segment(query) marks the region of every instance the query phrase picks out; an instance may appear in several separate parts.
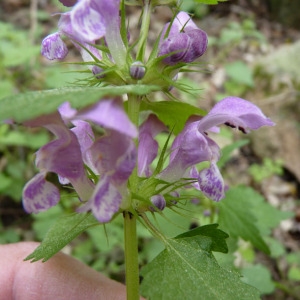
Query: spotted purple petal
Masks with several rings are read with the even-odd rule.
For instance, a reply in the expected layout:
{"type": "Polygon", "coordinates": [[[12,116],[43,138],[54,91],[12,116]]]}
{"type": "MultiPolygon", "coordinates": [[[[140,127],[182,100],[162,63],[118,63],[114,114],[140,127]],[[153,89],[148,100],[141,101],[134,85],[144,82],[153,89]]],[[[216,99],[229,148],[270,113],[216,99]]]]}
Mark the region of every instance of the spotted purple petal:
{"type": "Polygon", "coordinates": [[[53,133],[57,138],[39,149],[36,154],[36,166],[43,172],[53,172],[63,178],[66,178],[73,185],[80,197],[84,200],[86,200],[90,197],[93,187],[86,175],[82,158],[81,149],[80,145],[75,134],[66,126],[58,112],[52,114],[41,116],[33,120],[26,122],[26,125],[33,126],[43,126],[53,133]]]}
{"type": "Polygon", "coordinates": [[[90,200],[76,211],[81,212],[92,210],[93,214],[100,222],[104,223],[110,221],[112,217],[119,209],[120,205],[122,201],[122,197],[120,193],[116,187],[111,183],[111,178],[108,176],[103,176],[98,183],[90,200]]]}
{"type": "Polygon", "coordinates": [[[58,59],[62,60],[61,59],[65,58],[68,53],[68,51],[67,47],[61,38],[59,33],[54,33],[52,34],[47,36],[42,42],[41,54],[50,60],[58,59]]]}
{"type": "Polygon", "coordinates": [[[92,8],[91,3],[93,1],[87,0],[82,0],[76,4],[71,12],[71,22],[76,36],[79,40],[86,41],[92,41],[97,40],[101,38],[105,35],[106,31],[106,25],[105,20],[102,15],[108,12],[104,11],[101,12],[92,8]]]}
{"type": "Polygon", "coordinates": [[[47,210],[58,203],[60,196],[59,191],[57,187],[51,183],[45,180],[45,173],[39,173],[33,177],[25,186],[23,192],[23,205],[26,212],[31,213],[36,213],[47,210]]]}
{"type": "Polygon", "coordinates": [[[211,163],[210,167],[206,169],[204,169],[199,172],[198,180],[200,189],[205,195],[212,199],[216,201],[220,201],[224,196],[225,188],[223,179],[221,174],[216,164],[215,163],[211,163]]]}

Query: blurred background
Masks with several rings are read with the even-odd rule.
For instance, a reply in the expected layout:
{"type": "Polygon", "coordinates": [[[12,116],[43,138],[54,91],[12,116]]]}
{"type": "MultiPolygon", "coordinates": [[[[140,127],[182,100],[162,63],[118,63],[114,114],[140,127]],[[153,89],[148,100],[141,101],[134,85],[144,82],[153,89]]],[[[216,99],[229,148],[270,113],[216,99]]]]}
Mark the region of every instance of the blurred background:
{"type": "MultiPolygon", "coordinates": [[[[256,218],[263,237],[271,249],[271,255],[265,255],[248,242],[240,239],[230,249],[230,254],[225,257],[216,255],[220,265],[229,266],[239,271],[246,282],[260,289],[263,299],[300,299],[300,104],[300,21],[299,0],[233,0],[213,6],[195,4],[192,0],[183,0],[182,9],[194,15],[193,20],[209,35],[209,45],[206,54],[199,60],[203,66],[201,72],[180,76],[178,80],[195,88],[195,95],[174,91],[175,95],[182,100],[208,109],[225,96],[234,95],[254,102],[276,123],[275,127],[261,129],[246,136],[225,128],[215,138],[223,150],[223,156],[219,166],[228,185],[235,191],[243,190],[251,197],[256,198],[268,205],[261,212],[258,205],[256,218]]],[[[57,0],[0,0],[0,100],[7,96],[32,90],[50,89],[70,85],[86,76],[85,67],[46,60],[40,54],[40,43],[45,36],[56,31],[59,16],[50,16],[65,9],[57,0]]],[[[69,195],[63,195],[60,204],[44,213],[29,215],[22,210],[21,198],[23,185],[35,174],[34,152],[52,138],[47,132],[40,129],[30,129],[15,125],[1,124],[0,129],[0,244],[29,240],[41,241],[51,225],[62,214],[74,211],[74,202],[69,195]]],[[[124,281],[123,238],[122,218],[118,218],[112,223],[107,225],[104,230],[101,226],[89,230],[76,239],[64,250],[98,270],[119,281],[124,281]]],[[[176,216],[172,223],[162,220],[166,233],[171,236],[185,229],[211,222],[211,211],[203,204],[187,204],[187,209],[194,212],[187,217],[176,216]]],[[[151,237],[144,227],[139,228],[140,244],[140,264],[145,265],[162,249],[162,245],[151,237]]],[[[170,20],[171,10],[165,7],[158,7],[153,14],[149,39],[149,49],[165,23],[170,20]]],[[[129,7],[128,11],[131,40],[137,35],[140,7],[129,7]]],[[[71,42],[67,42],[70,52],[64,62],[82,61],[71,42]]]]}

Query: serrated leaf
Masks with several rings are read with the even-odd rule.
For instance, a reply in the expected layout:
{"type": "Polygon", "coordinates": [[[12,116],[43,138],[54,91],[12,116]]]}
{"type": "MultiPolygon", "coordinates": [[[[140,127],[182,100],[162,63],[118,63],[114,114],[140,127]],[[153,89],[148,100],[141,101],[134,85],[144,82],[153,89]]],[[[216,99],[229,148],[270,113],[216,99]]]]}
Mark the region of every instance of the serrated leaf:
{"type": "Polygon", "coordinates": [[[191,115],[196,115],[203,116],[207,113],[205,111],[199,108],[186,103],[181,102],[169,101],[161,101],[157,102],[143,102],[141,106],[141,110],[150,110],[157,114],[158,118],[167,126],[170,128],[174,128],[173,130],[174,134],[178,134],[183,128],[187,120],[191,115]]]}
{"type": "Polygon", "coordinates": [[[139,85],[125,85],[127,86],[103,87],[70,87],[58,89],[39,91],[29,92],[8,97],[0,100],[0,121],[11,119],[15,121],[20,122],[31,119],[44,114],[48,114],[55,111],[58,107],[58,106],[64,102],[69,101],[74,108],[80,109],[96,102],[105,96],[107,97],[121,95],[130,93],[132,94],[143,95],[159,89],[157,86],[139,85]]]}
{"type": "Polygon", "coordinates": [[[245,240],[251,242],[254,246],[267,254],[270,254],[270,250],[262,238],[257,226],[257,219],[255,216],[255,211],[251,202],[253,197],[253,193],[251,196],[245,192],[245,188],[238,187],[236,188],[230,188],[226,195],[225,199],[218,203],[219,211],[219,223],[221,228],[225,230],[231,235],[235,237],[240,237],[245,240]]]}
{"type": "Polygon", "coordinates": [[[144,277],[141,285],[141,294],[148,299],[161,300],[188,300],[192,299],[207,300],[226,300],[233,299],[246,300],[259,299],[259,292],[254,288],[241,282],[238,274],[226,270],[220,267],[211,253],[202,249],[193,237],[181,239],[171,239],[167,241],[166,249],[162,252],[151,262],[143,268],[141,274],[144,277]]]}
{"type": "Polygon", "coordinates": [[[50,229],[42,242],[34,251],[34,252],[27,256],[24,260],[30,260],[33,262],[40,260],[44,262],[46,261],[58,252],[76,237],[86,229],[96,225],[100,224],[93,216],[92,214],[88,213],[84,214],[83,213],[79,214],[74,214],[63,217],[56,222],[50,229]]]}
{"type": "Polygon", "coordinates": [[[175,239],[180,239],[190,237],[194,237],[196,242],[200,241],[199,242],[199,246],[202,247],[201,240],[203,237],[207,237],[210,241],[210,246],[208,249],[207,247],[203,248],[203,250],[219,252],[226,253],[228,252],[228,248],[225,239],[229,237],[229,235],[223,231],[216,228],[220,225],[216,224],[211,224],[203,226],[188,231],[175,237],[175,239]]]}

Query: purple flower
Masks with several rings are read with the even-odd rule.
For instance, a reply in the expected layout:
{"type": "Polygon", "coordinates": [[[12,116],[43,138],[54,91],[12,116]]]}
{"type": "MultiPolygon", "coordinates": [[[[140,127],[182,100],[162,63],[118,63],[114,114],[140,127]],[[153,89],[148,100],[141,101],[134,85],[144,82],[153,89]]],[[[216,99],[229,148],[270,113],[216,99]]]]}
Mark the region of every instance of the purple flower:
{"type": "Polygon", "coordinates": [[[140,126],[139,135],[138,159],[138,172],[139,176],[150,176],[150,171],[149,167],[152,162],[156,158],[158,150],[158,144],[154,137],[159,133],[163,131],[167,131],[166,127],[155,115],[151,114],[144,123],[140,126]]]}
{"type": "Polygon", "coordinates": [[[163,59],[164,63],[171,65],[173,65],[181,62],[188,63],[192,62],[199,57],[203,55],[206,50],[208,41],[206,33],[202,30],[197,27],[188,14],[184,12],[177,13],[177,15],[172,24],[167,23],[164,28],[161,37],[158,56],[169,55],[163,59]],[[165,36],[169,29],[168,37],[165,36]]]}
{"type": "Polygon", "coordinates": [[[108,222],[122,205],[127,196],[127,182],[136,164],[136,148],[133,140],[137,135],[137,130],[128,118],[123,109],[121,99],[104,99],[98,103],[79,112],[71,108],[67,102],[61,105],[58,112],[50,115],[40,117],[24,124],[30,126],[43,126],[56,135],[57,139],[43,146],[36,154],[36,164],[40,171],[25,187],[23,194],[23,203],[26,211],[35,213],[49,208],[59,202],[59,192],[57,187],[45,179],[48,172],[56,173],[63,184],[70,183],[75,189],[84,205],[79,208],[80,212],[91,210],[100,222],[108,222]],[[105,134],[96,140],[91,125],[86,121],[90,121],[106,130],[105,134]],[[84,164],[88,166],[99,178],[99,182],[93,182],[87,177],[84,164]],[[65,124],[72,122],[73,128],[69,129],[65,124]]]}
{"type": "MultiPolygon", "coordinates": [[[[137,131],[134,125],[131,123],[123,109],[121,99],[117,98],[112,100],[108,99],[104,99],[90,108],[79,112],[72,118],[72,122],[75,126],[73,130],[79,139],[81,146],[84,161],[95,174],[101,176],[89,200],[81,207],[77,210],[80,212],[91,210],[100,222],[108,222],[119,209],[127,195],[127,182],[136,164],[136,148],[133,140],[137,135],[137,131]],[[94,136],[90,133],[91,128],[87,126],[84,120],[92,122],[106,129],[106,134],[97,139],[90,144],[94,136]]],[[[65,114],[68,110],[70,116],[70,110],[63,109],[65,114]]]]}
{"type": "Polygon", "coordinates": [[[124,199],[127,195],[127,182],[136,164],[136,149],[133,140],[129,137],[123,134],[113,130],[109,130],[108,134],[98,139],[89,150],[92,160],[93,168],[97,170],[100,177],[100,179],[89,201],[83,206],[79,208],[79,212],[91,210],[97,219],[101,222],[108,222],[119,209],[124,199]]]}
{"type": "MultiPolygon", "coordinates": [[[[76,47],[80,48],[82,56],[84,61],[90,61],[91,56],[85,49],[87,48],[96,58],[101,59],[101,56],[98,50],[89,45],[96,43],[94,42],[106,36],[106,41],[111,51],[111,53],[115,62],[123,64],[126,55],[124,45],[120,36],[119,21],[119,8],[120,0],[114,0],[110,1],[102,0],[84,0],[78,1],[75,5],[75,1],[65,1],[67,0],[61,2],[66,6],[73,6],[72,10],[62,14],[58,24],[59,31],[56,33],[48,36],[43,40],[41,52],[43,56],[49,59],[62,59],[67,55],[68,51],[66,46],[60,36],[65,35],[72,39],[75,43],[76,47]],[[80,43],[84,48],[79,47],[78,43],[80,43]]],[[[96,70],[92,70],[94,74],[98,74],[102,71],[94,68],[96,70]]]]}
{"type": "Polygon", "coordinates": [[[207,136],[208,131],[216,126],[223,124],[239,129],[244,133],[248,133],[251,129],[255,130],[263,126],[272,126],[275,124],[264,115],[260,109],[252,103],[237,97],[227,97],[215,105],[209,113],[204,117],[196,122],[194,119],[189,120],[184,129],[175,139],[172,145],[169,165],[158,175],[159,178],[171,182],[176,181],[183,177],[188,177],[195,178],[198,182],[193,185],[200,189],[204,194],[216,201],[218,201],[224,197],[225,188],[223,179],[216,164],[219,159],[220,153],[218,145],[207,136]],[[198,172],[194,165],[204,161],[209,161],[211,166],[198,172]]]}
{"type": "Polygon", "coordinates": [[[23,192],[23,203],[24,207],[27,212],[37,212],[49,209],[59,201],[59,193],[57,188],[51,183],[46,180],[46,176],[48,172],[52,172],[69,181],[73,186],[82,200],[88,200],[93,190],[93,185],[87,177],[85,171],[81,153],[80,146],[75,134],[70,130],[66,126],[58,113],[40,117],[34,120],[27,122],[26,125],[31,126],[43,126],[53,133],[58,138],[50,142],[38,150],[36,154],[36,165],[40,172],[30,181],[26,185],[23,192]]]}

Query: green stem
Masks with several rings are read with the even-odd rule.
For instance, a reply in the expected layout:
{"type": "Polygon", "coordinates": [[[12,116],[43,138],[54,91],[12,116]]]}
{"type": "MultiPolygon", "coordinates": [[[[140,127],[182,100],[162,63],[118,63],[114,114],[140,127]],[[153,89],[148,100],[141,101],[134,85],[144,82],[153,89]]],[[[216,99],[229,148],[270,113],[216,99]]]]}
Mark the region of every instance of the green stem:
{"type": "Polygon", "coordinates": [[[128,115],[132,123],[138,128],[139,122],[139,116],[140,104],[141,100],[138,95],[128,94],[128,115]]]}
{"type": "MultiPolygon", "coordinates": [[[[126,278],[127,300],[135,300],[140,298],[139,293],[139,274],[138,251],[138,247],[136,227],[136,216],[129,211],[124,211],[124,229],[125,251],[125,258],[126,278]]],[[[134,95],[128,94],[128,115],[133,124],[138,128],[139,118],[140,100],[138,96],[134,95]]],[[[137,168],[135,168],[132,173],[129,182],[130,188],[133,193],[137,190],[138,179],[137,168]]],[[[138,139],[136,138],[135,142],[138,147],[138,139]]]]}
{"type": "MultiPolygon", "coordinates": [[[[132,123],[138,128],[139,122],[139,115],[140,105],[141,99],[136,95],[128,94],[128,115],[132,123]]],[[[129,180],[131,192],[135,193],[136,191],[138,181],[137,166],[133,171],[129,180]]],[[[138,148],[138,140],[136,137],[135,142],[135,143],[138,148]]]]}
{"type": "Polygon", "coordinates": [[[139,275],[138,252],[138,248],[136,226],[136,216],[126,210],[123,215],[124,215],[124,226],[125,248],[125,258],[126,278],[127,300],[136,300],[140,299],[139,292],[139,275]]]}
{"type": "Polygon", "coordinates": [[[142,63],[145,55],[145,53],[146,43],[149,31],[150,22],[151,12],[152,7],[151,4],[151,0],[145,0],[144,2],[142,20],[140,34],[138,46],[137,55],[137,60],[142,61],[142,63]]]}

